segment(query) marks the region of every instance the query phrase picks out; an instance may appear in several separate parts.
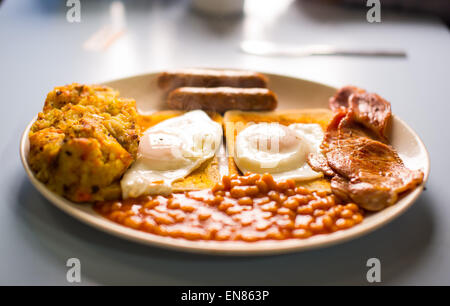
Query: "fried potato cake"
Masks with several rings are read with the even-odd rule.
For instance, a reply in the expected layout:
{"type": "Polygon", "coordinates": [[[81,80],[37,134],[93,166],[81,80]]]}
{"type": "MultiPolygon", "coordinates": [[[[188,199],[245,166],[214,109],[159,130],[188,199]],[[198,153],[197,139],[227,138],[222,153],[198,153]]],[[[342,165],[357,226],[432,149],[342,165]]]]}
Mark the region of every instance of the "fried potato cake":
{"type": "Polygon", "coordinates": [[[119,182],[123,174],[136,158],[139,141],[139,128],[136,123],[137,119],[135,100],[119,98],[119,92],[105,86],[97,85],[82,85],[75,83],[73,84],[54,88],[47,96],[43,110],[32,126],[29,135],[30,145],[29,164],[38,179],[50,189],[66,198],[75,202],[89,202],[119,199],[121,194],[119,182]]]}

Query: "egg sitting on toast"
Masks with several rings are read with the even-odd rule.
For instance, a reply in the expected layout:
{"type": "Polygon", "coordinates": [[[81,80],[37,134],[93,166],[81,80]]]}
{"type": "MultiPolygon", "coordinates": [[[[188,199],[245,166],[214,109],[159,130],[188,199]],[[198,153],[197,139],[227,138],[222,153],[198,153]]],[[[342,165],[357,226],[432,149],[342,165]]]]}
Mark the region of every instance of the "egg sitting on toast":
{"type": "Polygon", "coordinates": [[[249,172],[256,173],[269,173],[277,180],[293,179],[299,185],[316,190],[329,190],[329,182],[323,178],[323,173],[312,170],[307,161],[308,154],[319,152],[325,129],[332,117],[332,113],[325,109],[306,109],[299,110],[264,112],[253,112],[231,111],[225,113],[224,120],[228,156],[229,160],[229,173],[236,174],[249,172]]]}
{"type": "MultiPolygon", "coordinates": [[[[207,161],[211,161],[221,146],[222,138],[222,128],[221,124],[213,120],[204,112],[200,110],[195,110],[162,121],[146,129],[141,136],[136,161],[125,173],[121,181],[122,195],[124,199],[154,194],[167,195],[177,190],[183,189],[183,184],[174,187],[175,182],[182,180],[202,166],[200,174],[211,174],[212,180],[216,177],[211,169],[204,165],[207,161]]],[[[199,184],[194,185],[198,188],[199,184]]]]}

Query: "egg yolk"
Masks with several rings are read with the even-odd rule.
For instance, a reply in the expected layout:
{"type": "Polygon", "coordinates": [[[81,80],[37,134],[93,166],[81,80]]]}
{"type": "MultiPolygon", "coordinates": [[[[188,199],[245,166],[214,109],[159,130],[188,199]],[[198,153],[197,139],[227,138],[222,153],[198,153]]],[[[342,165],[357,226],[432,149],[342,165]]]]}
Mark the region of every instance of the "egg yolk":
{"type": "Polygon", "coordinates": [[[267,172],[271,173],[282,172],[298,168],[306,162],[306,155],[308,151],[308,146],[296,132],[283,125],[275,124],[260,123],[250,126],[237,135],[235,160],[238,166],[243,172],[250,171],[250,172],[263,173],[267,172]]]}

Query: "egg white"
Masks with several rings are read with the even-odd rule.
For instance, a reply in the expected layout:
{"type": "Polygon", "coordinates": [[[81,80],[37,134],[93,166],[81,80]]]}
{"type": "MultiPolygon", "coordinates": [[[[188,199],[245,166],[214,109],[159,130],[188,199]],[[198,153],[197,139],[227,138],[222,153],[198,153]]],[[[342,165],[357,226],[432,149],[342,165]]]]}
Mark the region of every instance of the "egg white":
{"type": "Polygon", "coordinates": [[[220,124],[211,120],[207,114],[199,109],[174,118],[168,119],[146,130],[141,138],[136,162],[126,172],[121,181],[122,192],[123,198],[138,197],[144,195],[152,195],[156,194],[165,195],[172,193],[172,183],[185,177],[200,166],[204,162],[213,157],[220,146],[222,139],[222,128],[220,124]]]}
{"type": "Polygon", "coordinates": [[[237,135],[235,145],[234,159],[239,169],[244,173],[248,172],[259,173],[270,173],[277,180],[292,179],[298,181],[303,181],[323,177],[322,173],[312,170],[307,161],[308,153],[319,153],[324,134],[320,125],[316,124],[303,124],[299,123],[286,126],[276,123],[260,123],[251,125],[243,130],[237,135]]]}

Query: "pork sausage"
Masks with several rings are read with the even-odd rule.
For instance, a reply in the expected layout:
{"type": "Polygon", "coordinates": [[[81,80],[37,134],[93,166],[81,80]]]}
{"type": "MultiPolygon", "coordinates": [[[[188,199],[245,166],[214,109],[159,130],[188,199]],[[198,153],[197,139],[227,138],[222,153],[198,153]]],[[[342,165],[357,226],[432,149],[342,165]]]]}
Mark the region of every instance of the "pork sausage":
{"type": "Polygon", "coordinates": [[[181,87],[171,92],[168,97],[167,102],[169,107],[173,109],[188,110],[198,109],[215,111],[221,113],[234,109],[248,111],[272,110],[276,108],[277,104],[277,97],[271,90],[264,88],[243,88],[221,87],[210,88],[190,87],[181,87]]]}
{"type": "Polygon", "coordinates": [[[161,73],[158,78],[158,87],[167,92],[182,87],[229,87],[252,88],[267,88],[267,78],[263,75],[259,73],[248,71],[236,70],[197,69],[186,69],[182,70],[175,70],[161,73]]]}

